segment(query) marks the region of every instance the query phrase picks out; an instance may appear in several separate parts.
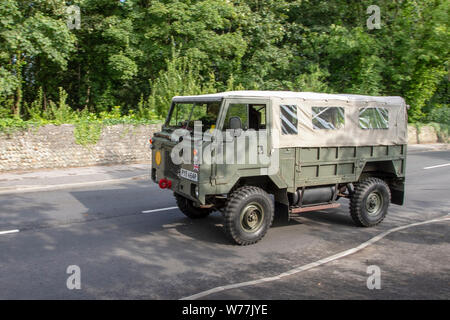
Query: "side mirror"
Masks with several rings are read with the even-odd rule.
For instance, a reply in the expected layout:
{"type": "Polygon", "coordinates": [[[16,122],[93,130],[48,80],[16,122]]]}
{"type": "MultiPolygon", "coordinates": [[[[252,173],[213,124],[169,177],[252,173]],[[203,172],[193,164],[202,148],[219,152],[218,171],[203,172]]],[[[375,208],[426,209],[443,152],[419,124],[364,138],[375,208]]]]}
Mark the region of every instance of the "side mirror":
{"type": "Polygon", "coordinates": [[[229,127],[232,131],[232,135],[235,137],[236,137],[240,136],[242,129],[242,122],[240,118],[235,116],[229,119],[229,127]]]}

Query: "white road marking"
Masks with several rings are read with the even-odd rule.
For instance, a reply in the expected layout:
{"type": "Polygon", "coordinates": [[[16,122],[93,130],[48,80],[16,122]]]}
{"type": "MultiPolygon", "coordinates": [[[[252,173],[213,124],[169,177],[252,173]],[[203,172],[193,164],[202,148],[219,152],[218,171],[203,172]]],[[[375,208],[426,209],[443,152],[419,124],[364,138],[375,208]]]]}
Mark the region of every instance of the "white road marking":
{"type": "Polygon", "coordinates": [[[178,209],[178,207],[168,207],[168,208],[152,209],[153,210],[142,211],[142,213],[149,213],[162,211],[166,211],[176,209],[178,209]]]}
{"type": "Polygon", "coordinates": [[[425,170],[427,170],[437,168],[443,167],[450,166],[450,163],[445,163],[447,164],[444,164],[433,166],[422,168],[425,170]]]}
{"type": "Polygon", "coordinates": [[[17,229],[13,229],[15,230],[0,231],[0,235],[15,233],[19,232],[19,230],[17,229]]]}
{"type": "Polygon", "coordinates": [[[437,222],[450,221],[450,219],[445,216],[440,218],[411,224],[394,228],[381,233],[356,247],[322,259],[312,263],[295,268],[275,276],[263,278],[255,280],[216,287],[193,295],[182,298],[179,300],[192,300],[204,297],[209,295],[227,290],[250,286],[272,281],[279,280],[285,277],[293,275],[322,265],[355,253],[362,250],[371,245],[379,241],[391,233],[403,230],[412,227],[437,222]]]}
{"type": "Polygon", "coordinates": [[[52,191],[70,188],[86,187],[91,186],[103,185],[110,184],[115,184],[139,179],[140,178],[146,178],[150,179],[149,175],[139,175],[131,177],[105,180],[84,182],[65,184],[54,185],[32,186],[20,186],[4,189],[0,189],[0,195],[13,194],[25,193],[29,192],[48,191],[52,191]]]}

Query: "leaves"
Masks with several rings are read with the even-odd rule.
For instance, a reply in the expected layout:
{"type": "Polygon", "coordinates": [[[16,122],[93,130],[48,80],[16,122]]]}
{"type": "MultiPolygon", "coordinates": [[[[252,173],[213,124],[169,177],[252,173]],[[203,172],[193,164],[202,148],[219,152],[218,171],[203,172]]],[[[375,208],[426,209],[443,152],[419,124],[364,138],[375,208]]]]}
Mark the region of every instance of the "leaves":
{"type": "Polygon", "coordinates": [[[208,93],[232,89],[289,90],[403,96],[411,106],[408,117],[412,121],[424,121],[446,112],[432,112],[436,107],[448,111],[449,35],[448,27],[450,2],[443,0],[409,0],[399,1],[381,0],[376,3],[381,9],[381,29],[369,30],[366,25],[368,8],[374,1],[310,0],[151,0],[75,0],[67,3],[79,6],[81,11],[81,29],[68,30],[65,1],[35,0],[3,0],[0,5],[0,112],[2,117],[15,115],[27,119],[49,111],[61,97],[60,86],[67,92],[66,103],[74,110],[85,110],[97,114],[108,111],[115,106],[122,105],[122,113],[137,117],[164,118],[173,95],[208,93]],[[36,112],[37,104],[42,111],[36,112]]]}

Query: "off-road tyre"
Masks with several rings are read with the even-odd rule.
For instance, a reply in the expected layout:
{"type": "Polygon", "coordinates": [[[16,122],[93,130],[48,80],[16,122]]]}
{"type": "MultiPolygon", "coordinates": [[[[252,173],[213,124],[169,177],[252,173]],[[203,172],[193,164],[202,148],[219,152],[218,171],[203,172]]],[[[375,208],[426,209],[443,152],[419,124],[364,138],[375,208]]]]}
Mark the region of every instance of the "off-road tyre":
{"type": "Polygon", "coordinates": [[[253,244],[262,239],[272,224],[274,216],[274,205],[272,200],[269,195],[263,190],[257,187],[251,186],[244,186],[234,191],[229,197],[223,214],[225,220],[224,225],[225,231],[230,240],[236,244],[244,246],[253,244]]]}
{"type": "Polygon", "coordinates": [[[208,217],[213,211],[213,209],[209,208],[200,208],[196,207],[193,205],[193,201],[182,196],[176,193],[174,193],[174,194],[176,201],[178,207],[183,214],[192,219],[200,219],[208,217]]]}
{"type": "Polygon", "coordinates": [[[359,182],[355,187],[355,191],[350,200],[350,213],[353,220],[356,225],[362,227],[372,227],[382,222],[387,214],[391,198],[391,193],[388,185],[382,180],[378,178],[370,177],[359,182]]]}

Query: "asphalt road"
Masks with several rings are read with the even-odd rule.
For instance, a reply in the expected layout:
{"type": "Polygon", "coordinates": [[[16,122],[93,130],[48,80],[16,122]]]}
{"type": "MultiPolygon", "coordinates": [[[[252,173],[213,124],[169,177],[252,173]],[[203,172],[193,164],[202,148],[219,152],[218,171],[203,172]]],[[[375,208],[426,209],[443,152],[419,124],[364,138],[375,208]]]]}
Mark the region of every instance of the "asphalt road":
{"type": "MultiPolygon", "coordinates": [[[[176,206],[172,194],[147,180],[139,179],[111,184],[50,191],[7,194],[0,196],[0,299],[179,299],[221,286],[272,277],[358,246],[386,230],[450,215],[450,166],[423,168],[450,163],[450,151],[413,153],[409,155],[407,166],[407,200],[405,206],[392,205],[388,216],[382,224],[374,228],[359,228],[354,226],[348,213],[348,206],[344,198],[342,208],[320,212],[306,213],[288,223],[276,222],[262,241],[253,246],[241,247],[230,244],[223,233],[221,214],[216,213],[203,221],[191,221],[175,209],[151,211],[176,206]],[[81,289],[68,290],[66,283],[68,278],[67,267],[75,264],[81,269],[81,289]],[[20,232],[5,234],[1,232],[16,229],[20,232]]],[[[446,220],[412,227],[388,234],[377,242],[355,253],[308,270],[268,282],[261,282],[205,295],[203,299],[450,299],[450,221],[446,220]],[[381,288],[370,290],[367,286],[367,267],[374,265],[380,269],[381,288]]]]}

